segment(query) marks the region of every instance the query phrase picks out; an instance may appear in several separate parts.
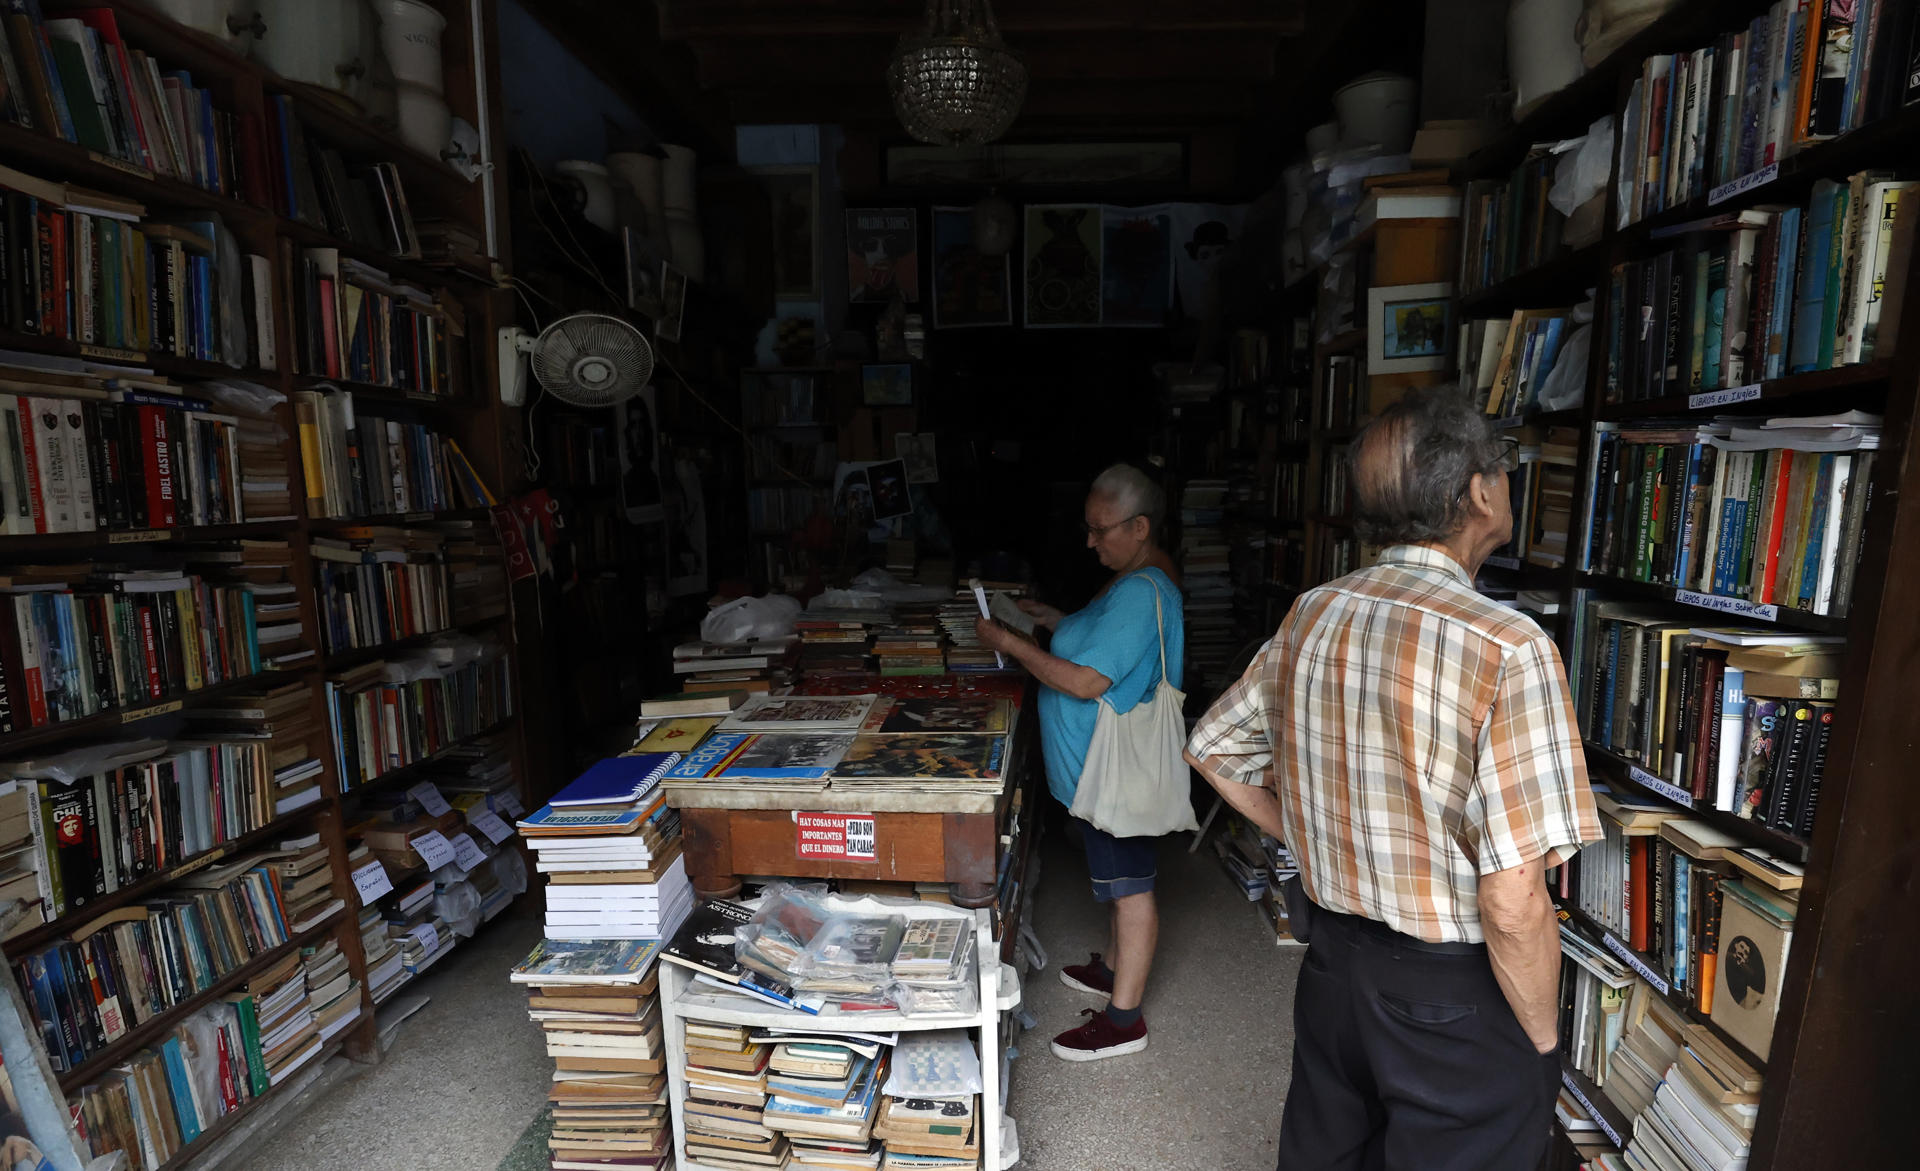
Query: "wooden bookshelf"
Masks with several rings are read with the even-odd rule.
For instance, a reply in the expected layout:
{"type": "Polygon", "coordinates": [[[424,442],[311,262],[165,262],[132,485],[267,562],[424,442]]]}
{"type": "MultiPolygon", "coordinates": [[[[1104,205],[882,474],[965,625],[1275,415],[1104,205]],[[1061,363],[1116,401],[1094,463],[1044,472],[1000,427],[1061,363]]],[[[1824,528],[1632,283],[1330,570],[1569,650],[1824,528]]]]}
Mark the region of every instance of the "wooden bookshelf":
{"type": "MultiPolygon", "coordinates": [[[[1911,895],[1903,878],[1920,826],[1920,788],[1911,783],[1911,648],[1920,644],[1920,614],[1900,594],[1920,568],[1920,466],[1910,455],[1920,430],[1914,403],[1920,380],[1920,264],[1909,268],[1898,351],[1873,362],[1761,381],[1754,396],[1731,406],[1688,394],[1612,404],[1603,402],[1608,271],[1669,242],[1661,234],[1709,214],[1804,200],[1815,180],[1904,163],[1920,140],[1920,108],[1911,108],[1786,156],[1774,179],[1711,206],[1697,198],[1619,229],[1610,180],[1602,240],[1459,300],[1462,315],[1484,316],[1567,304],[1598,287],[1593,352],[1581,425],[1580,485],[1592,474],[1595,424],[1679,417],[1813,415],[1858,407],[1885,416],[1856,579],[1845,617],[1782,609],[1771,623],[1684,605],[1668,587],[1579,572],[1576,548],[1564,567],[1529,575],[1529,588],[1556,588],[1561,598],[1563,656],[1572,652],[1576,590],[1671,610],[1671,620],[1847,635],[1836,718],[1811,842],[1726,813],[1677,801],[1630,760],[1590,742],[1585,751],[1591,777],[1637,799],[1667,802],[1749,844],[1807,866],[1768,1060],[1750,1165],[1756,1171],[1822,1166],[1896,1166],[1912,1160],[1899,1105],[1916,1085],[1905,1041],[1920,1030],[1920,1014],[1894,990],[1905,986],[1913,952],[1901,927],[1911,895]]],[[[1656,53],[1696,50],[1768,9],[1757,0],[1705,0],[1674,7],[1455,169],[1456,182],[1505,176],[1534,142],[1579,133],[1604,113],[1619,116],[1643,59],[1656,53]]],[[[1566,1081],[1588,1093],[1624,1142],[1632,1124],[1570,1067],[1566,1081]]],[[[1690,1019],[1729,1039],[1712,1021],[1669,997],[1690,1019]]],[[[1568,916],[1599,941],[1607,933],[1573,910],[1568,916]]],[[[1576,513],[1574,538],[1587,518],[1576,513]]]]}
{"type": "MultiPolygon", "coordinates": [[[[292,517],[199,527],[0,536],[0,565],[119,559],[133,547],[163,554],[185,544],[252,538],[287,541],[303,641],[315,653],[287,667],[0,737],[0,758],[15,760],[114,739],[175,734],[170,720],[235,693],[299,682],[307,693],[322,799],[14,937],[6,952],[16,958],[64,937],[107,911],[164,892],[170,883],[208,865],[302,834],[318,834],[331,853],[332,894],[347,904],[319,924],[243,965],[200,994],[132,1030],[58,1082],[70,1094],[298,948],[335,938],[360,989],[361,1017],[323,1045],[318,1062],[341,1052],[360,1061],[377,1060],[380,1049],[347,857],[364,787],[343,792],[330,739],[324,680],[343,666],[423,647],[435,637],[461,632],[495,632],[514,655],[512,717],[483,734],[505,735],[523,803],[532,807],[522,726],[524,667],[506,616],[454,624],[449,630],[340,656],[323,656],[311,539],[356,526],[403,526],[486,519],[486,508],[329,519],[309,516],[293,393],[326,384],[371,404],[393,404],[400,418],[422,420],[458,443],[485,485],[504,502],[524,484],[514,415],[498,403],[494,329],[512,321],[511,295],[459,267],[390,255],[377,245],[348,239],[272,208],[149,171],[60,139],[45,128],[0,124],[0,163],[32,176],[138,201],[154,219],[177,213],[217,215],[245,255],[265,257],[271,275],[267,291],[276,369],[234,368],[219,362],[104,347],[0,326],[0,348],[146,371],[176,380],[190,396],[196,381],[243,378],[288,396],[271,412],[291,474],[292,517]],[[449,393],[437,394],[295,373],[296,313],[286,261],[306,248],[327,248],[458,306],[465,330],[448,332],[449,393]]],[[[288,97],[310,145],[332,147],[362,163],[395,166],[414,220],[446,219],[486,237],[484,185],[505,186],[498,174],[470,182],[442,160],[422,154],[370,120],[341,106],[339,96],[279,77],[221,41],[181,25],[138,0],[100,0],[113,13],[128,46],[149,52],[162,70],[187,69],[225,113],[264,120],[275,97],[288,97]]],[[[502,126],[492,6],[444,5],[447,99],[455,115],[474,125],[502,126]],[[485,68],[492,107],[482,117],[473,80],[485,68]],[[475,45],[489,48],[484,65],[472,56],[475,45]]],[[[166,1166],[186,1166],[280,1086],[212,1125],[166,1166]]],[[[446,754],[454,745],[378,779],[382,785],[446,754]]],[[[222,286],[221,298],[244,298],[244,289],[222,286]]],[[[256,328],[252,304],[241,305],[250,332],[256,328]]],[[[50,5],[48,17],[67,15],[62,5],[50,5]]]]}

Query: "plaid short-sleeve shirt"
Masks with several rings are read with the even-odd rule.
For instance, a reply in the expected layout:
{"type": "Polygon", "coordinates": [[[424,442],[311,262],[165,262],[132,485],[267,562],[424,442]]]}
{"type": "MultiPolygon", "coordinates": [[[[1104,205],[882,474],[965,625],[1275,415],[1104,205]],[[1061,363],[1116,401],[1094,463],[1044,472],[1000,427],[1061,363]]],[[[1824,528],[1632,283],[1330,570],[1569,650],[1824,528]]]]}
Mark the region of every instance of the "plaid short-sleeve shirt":
{"type": "Polygon", "coordinates": [[[1320,907],[1369,918],[1431,943],[1483,941],[1476,894],[1480,876],[1540,859],[1554,866],[1601,835],[1557,648],[1532,620],[1477,593],[1459,563],[1431,547],[1406,545],[1385,549],[1376,565],[1304,594],[1242,678],[1225,692],[1196,726],[1188,750],[1214,777],[1273,788],[1307,892],[1320,907]]]}

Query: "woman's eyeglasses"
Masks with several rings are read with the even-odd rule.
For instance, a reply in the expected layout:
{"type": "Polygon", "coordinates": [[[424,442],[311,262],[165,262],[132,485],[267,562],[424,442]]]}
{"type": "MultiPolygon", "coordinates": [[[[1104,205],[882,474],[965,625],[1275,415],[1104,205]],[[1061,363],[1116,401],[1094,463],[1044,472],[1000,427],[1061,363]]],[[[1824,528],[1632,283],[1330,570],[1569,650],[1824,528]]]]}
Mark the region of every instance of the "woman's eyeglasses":
{"type": "Polygon", "coordinates": [[[1136,513],[1120,521],[1104,526],[1097,526],[1083,523],[1082,528],[1088,536],[1101,540],[1109,531],[1128,524],[1146,514],[1136,513]]]}

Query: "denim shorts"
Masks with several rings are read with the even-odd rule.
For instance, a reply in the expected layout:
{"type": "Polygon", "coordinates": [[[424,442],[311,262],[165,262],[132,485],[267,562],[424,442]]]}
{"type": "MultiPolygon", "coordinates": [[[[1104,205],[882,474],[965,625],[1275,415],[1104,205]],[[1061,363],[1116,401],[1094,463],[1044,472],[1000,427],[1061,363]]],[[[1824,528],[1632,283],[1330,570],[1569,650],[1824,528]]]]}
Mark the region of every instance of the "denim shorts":
{"type": "Polygon", "coordinates": [[[1126,896],[1151,892],[1155,886],[1158,837],[1116,837],[1081,819],[1074,818],[1081,832],[1096,901],[1104,903],[1126,896]]]}

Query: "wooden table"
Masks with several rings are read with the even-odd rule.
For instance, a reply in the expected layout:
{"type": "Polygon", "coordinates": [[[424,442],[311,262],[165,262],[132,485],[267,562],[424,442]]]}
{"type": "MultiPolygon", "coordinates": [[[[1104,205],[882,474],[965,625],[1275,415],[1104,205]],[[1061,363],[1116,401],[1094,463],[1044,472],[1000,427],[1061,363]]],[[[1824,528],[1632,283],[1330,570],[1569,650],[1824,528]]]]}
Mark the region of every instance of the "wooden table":
{"type": "Polygon", "coordinates": [[[740,892],[742,875],[950,883],[955,904],[983,908],[994,901],[1000,854],[1000,827],[1012,798],[1040,768],[1037,718],[1029,704],[1015,723],[999,792],[947,793],[828,791],[788,795],[779,792],[689,788],[669,790],[668,801],[681,811],[684,858],[695,892],[702,897],[728,898],[740,892]],[[876,857],[872,860],[802,857],[795,813],[810,811],[873,814],[876,857]]]}

